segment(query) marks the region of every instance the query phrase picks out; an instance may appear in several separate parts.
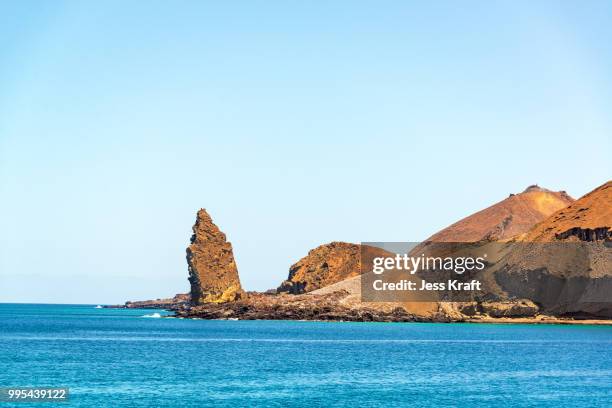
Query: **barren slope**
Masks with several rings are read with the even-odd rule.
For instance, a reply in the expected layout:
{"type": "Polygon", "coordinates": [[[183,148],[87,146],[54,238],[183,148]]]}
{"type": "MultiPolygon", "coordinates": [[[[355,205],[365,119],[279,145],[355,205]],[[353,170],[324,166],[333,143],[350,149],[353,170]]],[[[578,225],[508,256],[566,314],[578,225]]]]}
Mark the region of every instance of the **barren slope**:
{"type": "Polygon", "coordinates": [[[512,194],[507,198],[491,206],[466,217],[431,236],[425,241],[440,242],[474,242],[482,240],[500,240],[509,238],[526,232],[537,223],[542,221],[555,212],[571,204],[574,200],[565,192],[553,192],[533,184],[520,194],[512,194]]]}

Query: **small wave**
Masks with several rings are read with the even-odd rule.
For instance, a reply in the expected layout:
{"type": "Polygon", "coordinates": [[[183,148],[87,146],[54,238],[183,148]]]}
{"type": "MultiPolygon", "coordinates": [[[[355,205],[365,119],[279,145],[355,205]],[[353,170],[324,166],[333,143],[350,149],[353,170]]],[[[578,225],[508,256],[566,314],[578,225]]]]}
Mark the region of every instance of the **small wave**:
{"type": "Polygon", "coordinates": [[[94,309],[101,309],[104,307],[100,305],[98,305],[94,307],[96,308],[94,309]]]}
{"type": "Polygon", "coordinates": [[[141,317],[148,318],[161,318],[161,315],[158,313],[151,313],[153,314],[149,314],[141,316],[141,317]]]}

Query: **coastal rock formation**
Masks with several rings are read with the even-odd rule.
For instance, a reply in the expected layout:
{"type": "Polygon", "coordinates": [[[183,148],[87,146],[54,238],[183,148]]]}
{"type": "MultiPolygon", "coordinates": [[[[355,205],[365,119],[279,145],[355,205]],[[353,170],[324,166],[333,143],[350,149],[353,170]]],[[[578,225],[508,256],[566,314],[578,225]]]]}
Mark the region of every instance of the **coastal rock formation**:
{"type": "MultiPolygon", "coordinates": [[[[575,225],[564,222],[562,228],[552,230],[549,224],[566,212],[562,210],[518,237],[507,228],[513,223],[503,222],[504,228],[493,229],[493,234],[473,234],[474,229],[465,229],[466,236],[461,236],[458,229],[454,233],[454,239],[468,242],[470,237],[479,236],[477,244],[499,249],[491,260],[493,267],[485,278],[499,285],[495,292],[471,302],[419,301],[412,299],[401,302],[363,302],[361,298],[361,281],[359,260],[363,248],[356,244],[333,243],[317,248],[293,266],[288,281],[281,285],[279,294],[252,293],[235,301],[222,303],[206,303],[191,307],[177,307],[176,312],[177,317],[215,319],[278,319],[372,321],[441,321],[548,323],[573,323],[578,318],[608,317],[611,288],[605,279],[610,273],[610,261],[602,250],[610,241],[606,239],[610,224],[605,214],[609,207],[608,190],[603,187],[584,197],[592,202],[581,199],[576,203],[575,214],[568,218],[577,221],[575,225]],[[581,252],[579,257],[566,253],[525,253],[518,249],[522,240],[540,230],[547,232],[545,242],[553,236],[556,243],[575,242],[599,245],[598,249],[581,252]],[[599,297],[605,301],[596,304],[584,302],[585,298],[599,297]],[[576,229],[597,231],[593,233],[573,233],[576,229]],[[345,276],[349,278],[332,283],[328,283],[345,276]],[[586,219],[577,213],[590,214],[586,219]],[[512,233],[513,239],[503,238],[512,233]],[[566,278],[582,280],[569,282],[566,278]],[[502,237],[500,241],[494,241],[494,237],[502,237]]],[[[557,195],[531,186],[523,195],[528,195],[529,201],[538,202],[537,197],[548,203],[548,194],[557,195]]],[[[535,207],[516,206],[511,220],[528,218],[518,212],[526,209],[527,213],[535,207]]],[[[386,255],[386,251],[369,247],[386,255]]]]}
{"type": "Polygon", "coordinates": [[[612,317],[612,251],[610,230],[612,226],[612,182],[607,182],[567,207],[557,212],[512,243],[510,253],[501,261],[495,277],[501,289],[511,297],[528,298],[537,303],[545,312],[557,315],[588,317],[612,317]]]}
{"type": "Polygon", "coordinates": [[[472,242],[478,247],[497,248],[487,262],[493,266],[480,277],[492,282],[495,291],[468,302],[456,302],[408,298],[404,301],[386,302],[379,301],[363,302],[361,296],[361,256],[388,256],[389,252],[376,248],[347,243],[335,242],[316,248],[291,267],[289,279],[282,284],[277,293],[244,292],[241,288],[231,246],[204,210],[200,210],[193,231],[192,243],[186,251],[192,288],[190,305],[180,294],[173,299],[127,303],[125,307],[168,305],[180,318],[231,319],[270,319],[356,321],[431,321],[442,322],[459,321],[513,323],[572,323],[609,324],[610,320],[591,320],[598,317],[612,318],[612,272],[610,254],[610,187],[612,183],[608,182],[566,208],[561,209],[523,234],[528,220],[549,212],[562,201],[573,202],[565,193],[553,193],[533,185],[522,193],[486,209],[481,226],[476,225],[479,217],[471,216],[432,236],[440,242],[472,242]],[[524,243],[578,244],[578,253],[531,250],[524,243]]]}
{"type": "Polygon", "coordinates": [[[322,245],[310,251],[307,256],[301,259],[290,267],[288,279],[283,282],[276,291],[281,292],[287,292],[293,294],[297,294],[307,292],[321,288],[342,280],[359,275],[359,257],[360,245],[342,242],[333,242],[328,244],[322,245]]]}
{"type": "Polygon", "coordinates": [[[361,275],[361,251],[370,256],[383,256],[388,253],[378,248],[343,242],[331,242],[309,251],[308,255],[290,267],[288,278],[278,287],[277,292],[284,292],[295,294],[310,292],[333,284],[339,281],[361,275]]]}
{"type": "Polygon", "coordinates": [[[431,236],[425,241],[438,242],[475,242],[483,240],[496,241],[510,238],[528,231],[536,224],[542,221],[555,212],[571,204],[574,200],[565,191],[555,192],[533,185],[526,188],[522,193],[512,194],[507,198],[491,206],[464,218],[431,236]]]}
{"type": "Polygon", "coordinates": [[[196,222],[192,229],[191,245],[187,249],[187,259],[189,275],[189,281],[191,285],[191,301],[195,304],[211,302],[224,302],[233,301],[240,298],[244,295],[240,282],[237,267],[234,258],[231,243],[226,240],[226,236],[213,222],[206,210],[200,209],[197,214],[196,222]]]}

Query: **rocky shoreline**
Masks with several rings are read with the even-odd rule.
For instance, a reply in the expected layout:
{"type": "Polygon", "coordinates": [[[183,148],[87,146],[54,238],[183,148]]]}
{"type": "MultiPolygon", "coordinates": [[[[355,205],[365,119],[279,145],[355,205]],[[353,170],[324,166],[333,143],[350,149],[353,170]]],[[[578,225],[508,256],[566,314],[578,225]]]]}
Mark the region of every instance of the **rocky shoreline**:
{"type": "Polygon", "coordinates": [[[400,307],[384,310],[367,307],[353,308],[339,303],[346,293],[336,293],[325,295],[312,295],[308,294],[298,295],[274,295],[255,293],[249,293],[248,298],[226,303],[209,303],[188,307],[181,307],[174,309],[175,317],[186,318],[213,319],[264,320],[312,320],[316,321],[391,322],[445,321],[442,315],[429,318],[408,313],[400,307]]]}
{"type": "Polygon", "coordinates": [[[140,301],[128,301],[121,305],[109,305],[103,306],[103,308],[126,309],[158,309],[177,310],[184,307],[188,307],[190,303],[190,294],[178,294],[172,298],[168,298],[140,301]]]}
{"type": "Polygon", "coordinates": [[[391,303],[384,305],[363,303],[358,307],[344,303],[347,293],[341,291],[328,294],[307,294],[297,295],[250,292],[244,298],[231,302],[206,303],[199,305],[192,305],[181,297],[179,302],[171,302],[176,298],[133,302],[127,302],[123,305],[104,306],[110,308],[149,309],[161,309],[172,311],[173,315],[163,316],[169,318],[215,320],[280,320],[346,322],[411,322],[434,323],[478,323],[501,324],[562,324],[593,325],[612,325],[612,320],[586,318],[582,319],[541,314],[535,309],[521,302],[494,302],[476,305],[466,303],[443,307],[431,313],[425,314],[409,313],[401,306],[391,303]]]}
{"type": "Polygon", "coordinates": [[[579,319],[558,317],[546,315],[537,315],[530,317],[504,317],[496,318],[488,316],[481,316],[453,318],[442,313],[429,316],[422,316],[406,313],[402,308],[397,308],[391,311],[383,311],[366,308],[359,309],[341,308],[331,308],[324,306],[308,309],[287,306],[272,310],[267,308],[263,309],[256,309],[240,304],[212,304],[188,308],[181,308],[174,310],[174,315],[164,316],[168,318],[214,320],[273,320],[306,321],[349,322],[372,322],[403,323],[407,322],[434,323],[519,324],[551,324],[574,325],[612,325],[612,320],[594,319],[579,319]]]}

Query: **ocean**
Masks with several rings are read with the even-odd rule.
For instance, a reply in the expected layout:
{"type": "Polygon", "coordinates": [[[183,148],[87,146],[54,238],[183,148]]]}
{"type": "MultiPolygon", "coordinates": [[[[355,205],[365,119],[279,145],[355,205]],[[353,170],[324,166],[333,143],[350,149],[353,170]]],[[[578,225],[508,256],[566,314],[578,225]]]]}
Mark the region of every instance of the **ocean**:
{"type": "Polygon", "coordinates": [[[612,327],[598,326],[314,322],[288,321],[213,321],[155,318],[155,310],[97,309],[91,305],[0,304],[0,387],[48,386],[69,388],[69,401],[62,403],[17,403],[16,407],[207,407],[277,406],[336,407],[435,407],[442,406],[465,407],[598,407],[612,407],[612,327]]]}

